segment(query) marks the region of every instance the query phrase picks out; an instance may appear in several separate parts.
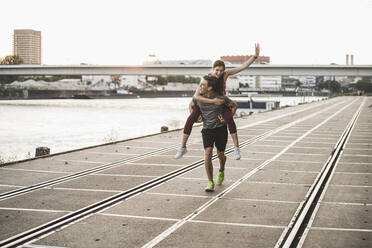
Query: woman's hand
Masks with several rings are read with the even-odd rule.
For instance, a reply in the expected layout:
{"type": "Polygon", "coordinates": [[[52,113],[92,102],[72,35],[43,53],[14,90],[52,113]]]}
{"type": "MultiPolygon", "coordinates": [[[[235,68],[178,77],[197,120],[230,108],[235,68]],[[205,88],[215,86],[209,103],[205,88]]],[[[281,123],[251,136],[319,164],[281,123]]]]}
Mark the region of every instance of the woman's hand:
{"type": "Polygon", "coordinates": [[[202,116],[200,114],[196,122],[196,123],[200,123],[203,122],[202,116]]]}
{"type": "Polygon", "coordinates": [[[218,115],[218,117],[221,123],[225,123],[225,121],[222,115],[218,115]]]}
{"type": "Polygon", "coordinates": [[[260,47],[259,43],[256,43],[255,46],[255,56],[257,56],[258,57],[260,53],[260,47]]]}
{"type": "Polygon", "coordinates": [[[215,98],[212,100],[214,104],[219,105],[220,105],[224,104],[225,100],[223,100],[225,99],[215,98]]]}

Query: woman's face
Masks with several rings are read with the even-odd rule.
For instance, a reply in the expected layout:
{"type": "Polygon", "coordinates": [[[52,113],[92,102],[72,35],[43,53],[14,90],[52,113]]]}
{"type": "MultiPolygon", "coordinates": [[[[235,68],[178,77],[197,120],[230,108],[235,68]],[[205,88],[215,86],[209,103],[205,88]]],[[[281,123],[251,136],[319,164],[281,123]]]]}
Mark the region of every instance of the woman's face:
{"type": "Polygon", "coordinates": [[[215,67],[214,67],[212,71],[212,75],[217,76],[215,77],[220,78],[222,75],[224,71],[225,70],[223,66],[217,66],[215,67]]]}

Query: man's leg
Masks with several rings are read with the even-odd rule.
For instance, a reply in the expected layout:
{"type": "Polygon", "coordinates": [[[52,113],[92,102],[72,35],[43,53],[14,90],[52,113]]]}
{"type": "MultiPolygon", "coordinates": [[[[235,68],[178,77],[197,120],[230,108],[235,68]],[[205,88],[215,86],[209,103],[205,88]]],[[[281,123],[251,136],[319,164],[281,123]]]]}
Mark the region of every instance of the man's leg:
{"type": "Polygon", "coordinates": [[[213,182],[213,168],[212,159],[213,147],[208,147],[206,148],[205,149],[205,167],[208,179],[208,180],[213,182]]]}
{"type": "Polygon", "coordinates": [[[226,170],[225,169],[225,165],[226,159],[225,152],[223,151],[218,151],[217,149],[217,153],[219,160],[220,166],[219,170],[222,171],[226,170]]]}
{"type": "Polygon", "coordinates": [[[213,172],[212,156],[213,150],[213,145],[215,141],[215,135],[213,131],[203,129],[202,132],[204,151],[205,149],[205,168],[208,179],[208,184],[206,188],[205,187],[205,191],[209,192],[213,192],[214,191],[213,172]]]}
{"type": "Polygon", "coordinates": [[[224,180],[224,176],[225,166],[226,159],[225,152],[223,151],[218,151],[217,149],[217,153],[219,160],[220,166],[219,171],[217,177],[217,184],[220,185],[221,185],[224,180]]]}
{"type": "Polygon", "coordinates": [[[228,137],[227,129],[225,125],[224,127],[219,128],[217,133],[216,140],[215,144],[216,144],[218,158],[219,158],[220,167],[217,178],[217,183],[218,185],[222,184],[223,180],[224,180],[225,164],[226,160],[225,151],[226,146],[228,137]]]}

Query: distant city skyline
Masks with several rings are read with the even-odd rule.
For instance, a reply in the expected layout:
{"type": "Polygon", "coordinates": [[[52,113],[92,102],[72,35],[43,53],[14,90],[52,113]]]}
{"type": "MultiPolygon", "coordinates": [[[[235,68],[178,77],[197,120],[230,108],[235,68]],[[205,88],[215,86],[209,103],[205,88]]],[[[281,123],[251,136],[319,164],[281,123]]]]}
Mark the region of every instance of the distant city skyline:
{"type": "Polygon", "coordinates": [[[193,0],[161,0],[115,1],[111,0],[86,2],[69,0],[61,2],[41,0],[15,0],[2,3],[2,24],[0,28],[0,57],[13,54],[12,41],[14,29],[31,29],[41,31],[43,48],[42,57],[43,64],[78,64],[82,63],[106,65],[137,65],[154,58],[148,55],[153,54],[160,60],[171,60],[218,59],[222,56],[235,55],[250,55],[254,53],[254,43],[261,43],[261,56],[270,56],[270,64],[346,64],[345,54],[354,54],[354,64],[372,64],[372,34],[369,30],[372,22],[372,0],[318,0],[308,1],[284,0],[280,1],[272,0],[253,1],[235,0],[226,1],[212,0],[199,1],[193,0]]]}

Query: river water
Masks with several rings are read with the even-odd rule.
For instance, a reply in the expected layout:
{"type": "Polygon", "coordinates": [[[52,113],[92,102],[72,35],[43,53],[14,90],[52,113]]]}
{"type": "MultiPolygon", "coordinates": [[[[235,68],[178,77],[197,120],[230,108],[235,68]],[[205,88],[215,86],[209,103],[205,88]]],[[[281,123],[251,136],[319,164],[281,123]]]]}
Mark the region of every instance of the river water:
{"type": "MultiPolygon", "coordinates": [[[[161,126],[167,126],[171,129],[182,128],[188,115],[188,104],[191,98],[141,98],[137,99],[114,99],[80,100],[69,99],[63,100],[0,100],[0,163],[28,158],[34,156],[36,147],[45,146],[51,148],[51,153],[55,153],[114,141],[127,139],[160,132],[161,126]]],[[[274,97],[270,99],[280,100],[280,106],[295,105],[301,102],[316,101],[323,98],[319,97],[274,97]]]]}

